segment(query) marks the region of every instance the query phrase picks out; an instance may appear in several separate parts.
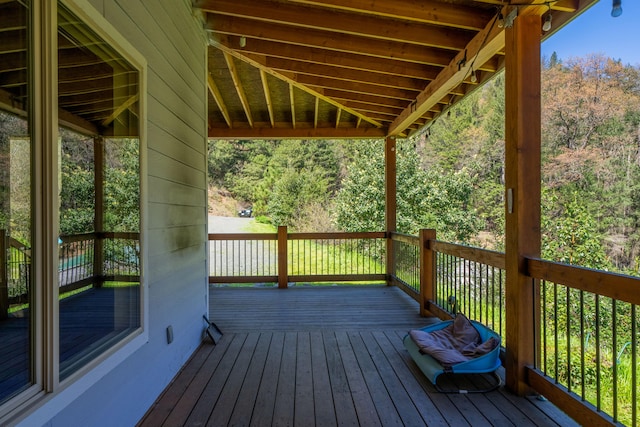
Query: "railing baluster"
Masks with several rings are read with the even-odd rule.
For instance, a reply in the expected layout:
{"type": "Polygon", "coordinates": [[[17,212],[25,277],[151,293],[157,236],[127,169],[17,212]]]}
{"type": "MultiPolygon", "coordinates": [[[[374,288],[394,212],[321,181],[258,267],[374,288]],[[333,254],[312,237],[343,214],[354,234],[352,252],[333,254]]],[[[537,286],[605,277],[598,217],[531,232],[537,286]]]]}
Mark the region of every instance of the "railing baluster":
{"type": "Polygon", "coordinates": [[[613,411],[612,415],[614,421],[618,421],[618,406],[617,402],[618,384],[618,365],[616,356],[618,351],[617,348],[617,304],[615,299],[611,299],[611,303],[612,323],[611,327],[612,329],[612,348],[613,370],[612,374],[613,376],[612,382],[613,398],[613,411]]]}
{"type": "Polygon", "coordinates": [[[638,350],[638,332],[637,328],[638,322],[636,310],[637,305],[633,304],[631,307],[631,365],[632,369],[631,376],[631,390],[632,394],[631,398],[632,412],[632,426],[635,427],[638,425],[638,398],[637,394],[638,384],[638,380],[637,376],[638,366],[637,354],[638,350]]]}
{"type": "Polygon", "coordinates": [[[556,381],[557,382],[558,375],[559,369],[559,356],[558,335],[559,337],[558,328],[558,286],[555,282],[554,285],[553,297],[554,303],[554,349],[554,370],[556,381]]]}
{"type": "Polygon", "coordinates": [[[572,392],[572,376],[571,343],[571,318],[572,320],[571,311],[571,289],[566,287],[566,302],[565,300],[566,308],[566,336],[567,344],[566,342],[567,370],[567,388],[569,392],[572,392]]]}
{"type": "Polygon", "coordinates": [[[586,387],[584,379],[585,377],[585,354],[586,348],[585,343],[585,339],[584,304],[584,291],[580,290],[579,293],[579,304],[580,320],[580,352],[581,350],[580,358],[581,364],[580,368],[581,376],[581,393],[580,395],[582,399],[585,399],[586,393],[586,387]]]}
{"type": "Polygon", "coordinates": [[[595,330],[596,360],[596,407],[598,411],[602,410],[601,378],[602,374],[601,353],[600,324],[601,320],[600,315],[600,296],[596,294],[595,299],[595,330]]]}

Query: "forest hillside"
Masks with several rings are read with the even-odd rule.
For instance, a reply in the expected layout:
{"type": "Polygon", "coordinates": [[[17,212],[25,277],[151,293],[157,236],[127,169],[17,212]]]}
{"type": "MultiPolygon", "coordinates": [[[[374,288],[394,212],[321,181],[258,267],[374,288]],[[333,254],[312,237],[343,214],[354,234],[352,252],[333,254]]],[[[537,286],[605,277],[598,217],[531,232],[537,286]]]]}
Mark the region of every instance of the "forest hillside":
{"type": "MultiPolygon", "coordinates": [[[[542,207],[543,257],[557,261],[638,275],[640,267],[640,69],[598,54],[559,62],[555,54],[543,61],[543,115],[542,119],[543,193],[542,207]]],[[[225,141],[211,140],[209,149],[209,176],[214,199],[229,205],[229,199],[236,199],[236,208],[252,206],[254,215],[260,220],[302,231],[368,231],[384,229],[384,142],[380,140],[347,140],[225,141]]],[[[504,76],[500,74],[440,117],[431,127],[408,139],[398,141],[397,160],[398,230],[415,235],[420,228],[435,228],[440,239],[500,250],[504,248],[504,76]]]]}

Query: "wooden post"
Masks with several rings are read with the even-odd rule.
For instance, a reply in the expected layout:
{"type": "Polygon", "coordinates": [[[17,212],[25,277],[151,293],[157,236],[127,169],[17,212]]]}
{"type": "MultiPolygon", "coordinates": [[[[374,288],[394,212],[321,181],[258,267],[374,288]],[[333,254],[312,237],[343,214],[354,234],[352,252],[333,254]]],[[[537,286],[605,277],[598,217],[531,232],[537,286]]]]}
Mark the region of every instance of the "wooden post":
{"type": "Polygon", "coordinates": [[[536,356],[535,335],[539,328],[539,316],[534,315],[539,309],[539,289],[535,282],[526,275],[525,256],[538,257],[540,253],[540,245],[541,117],[541,72],[540,45],[541,21],[539,15],[523,15],[515,19],[513,27],[506,29],[505,97],[506,123],[505,129],[506,145],[505,159],[506,273],[506,386],[521,396],[530,390],[525,381],[525,366],[534,364],[536,356]]]}
{"type": "Polygon", "coordinates": [[[6,230],[0,228],[0,301],[0,321],[8,318],[9,301],[8,286],[8,270],[7,266],[8,254],[8,236],[6,230]]]}
{"type": "Polygon", "coordinates": [[[420,315],[424,317],[428,315],[428,303],[435,300],[435,258],[434,253],[429,246],[429,240],[436,240],[436,230],[430,229],[421,229],[419,233],[420,245],[420,315]]]}
{"type": "Polygon", "coordinates": [[[283,289],[288,288],[288,271],[287,230],[287,226],[278,226],[277,232],[278,236],[278,245],[277,249],[278,255],[278,288],[283,289]]]}
{"type": "Polygon", "coordinates": [[[396,166],[396,140],[394,136],[390,136],[385,139],[385,226],[387,235],[386,244],[386,268],[387,286],[392,284],[391,276],[395,275],[394,250],[394,244],[390,237],[389,233],[395,232],[397,228],[396,209],[397,205],[396,196],[396,177],[397,173],[396,166]]]}
{"type": "Polygon", "coordinates": [[[95,191],[94,228],[95,235],[94,246],[94,286],[98,287],[102,287],[104,280],[104,273],[103,269],[104,265],[104,212],[105,208],[104,197],[104,182],[105,160],[105,150],[104,139],[101,137],[94,137],[94,187],[95,191]]]}

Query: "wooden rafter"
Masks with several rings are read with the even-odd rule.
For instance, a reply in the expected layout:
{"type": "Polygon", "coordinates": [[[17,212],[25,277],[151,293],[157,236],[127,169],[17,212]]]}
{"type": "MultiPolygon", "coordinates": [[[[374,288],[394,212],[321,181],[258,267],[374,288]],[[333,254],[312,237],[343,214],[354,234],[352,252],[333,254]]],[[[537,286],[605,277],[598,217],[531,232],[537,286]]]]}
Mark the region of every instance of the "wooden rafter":
{"type": "Polygon", "coordinates": [[[274,127],[274,115],[273,104],[267,78],[267,73],[261,69],[260,74],[263,90],[268,111],[271,125],[271,127],[274,127]]]}
{"type": "Polygon", "coordinates": [[[489,22],[485,28],[476,35],[466,47],[464,51],[459,52],[449,64],[415,99],[415,103],[413,103],[403,111],[389,127],[389,135],[397,135],[406,130],[413,122],[424,114],[457,86],[461,84],[468,76],[472,65],[485,63],[497,52],[504,48],[504,31],[495,24],[495,19],[489,22]]]}
{"type": "MultiPolygon", "coordinates": [[[[277,72],[269,68],[262,62],[249,58],[241,53],[229,47],[219,38],[214,35],[212,35],[209,40],[211,44],[219,49],[228,55],[233,55],[257,68],[262,70],[281,80],[293,85],[306,92],[321,99],[330,104],[337,107],[344,107],[340,103],[328,97],[324,96],[321,92],[310,89],[296,80],[295,76],[290,74],[277,72]]],[[[382,127],[382,124],[358,113],[357,111],[345,108],[350,113],[361,118],[376,127],[382,127]]]]}
{"type": "Polygon", "coordinates": [[[301,61],[317,64],[331,65],[349,69],[361,70],[421,79],[434,79],[442,68],[438,66],[431,66],[414,62],[403,61],[398,58],[386,58],[376,57],[374,61],[370,56],[357,53],[330,51],[320,47],[309,47],[283,43],[260,39],[252,39],[240,51],[251,53],[255,53],[263,56],[301,61]]]}
{"type": "Polygon", "coordinates": [[[391,87],[386,87],[379,85],[375,85],[359,82],[353,82],[342,80],[332,79],[324,77],[297,74],[295,78],[297,82],[301,83],[309,87],[315,87],[327,89],[335,89],[350,92],[364,94],[374,94],[380,96],[384,96],[399,99],[404,99],[408,101],[415,99],[420,90],[399,89],[391,87]]]}
{"type": "Polygon", "coordinates": [[[245,36],[248,40],[248,44],[253,39],[277,41],[308,47],[317,47],[340,52],[355,53],[382,58],[397,59],[429,65],[444,66],[449,62],[450,52],[446,50],[426,47],[414,44],[381,40],[375,43],[366,37],[346,34],[332,33],[320,30],[309,29],[302,31],[293,31],[290,25],[259,23],[249,19],[220,15],[209,15],[207,29],[215,33],[238,36],[245,36]]]}
{"type": "Polygon", "coordinates": [[[395,0],[391,2],[363,0],[289,0],[294,3],[329,7],[351,12],[366,13],[387,18],[409,20],[422,23],[435,24],[457,28],[481,30],[491,15],[491,11],[481,12],[473,8],[430,0],[423,1],[411,0],[395,0]]]}
{"type": "Polygon", "coordinates": [[[101,125],[105,127],[109,126],[118,116],[128,109],[137,102],[139,98],[138,94],[135,94],[127,99],[126,101],[121,103],[109,116],[102,121],[101,125]]]}
{"type": "Polygon", "coordinates": [[[253,119],[250,104],[248,100],[237,69],[234,63],[232,55],[224,51],[224,57],[226,62],[234,84],[238,98],[239,98],[250,126],[253,127],[253,119]]]}
{"type": "Polygon", "coordinates": [[[199,2],[200,7],[208,13],[249,18],[258,23],[263,23],[267,25],[282,24],[292,27],[292,31],[301,30],[305,33],[310,30],[320,30],[324,32],[336,33],[341,36],[351,35],[403,43],[409,43],[436,48],[458,50],[464,47],[472,36],[471,32],[464,30],[434,26],[429,23],[417,23],[409,21],[399,22],[369,14],[361,14],[357,20],[353,20],[353,14],[334,9],[330,10],[318,8],[309,13],[309,8],[287,3],[280,3],[267,0],[244,0],[240,2],[233,0],[213,0],[206,2],[199,2]]]}
{"type": "Polygon", "coordinates": [[[320,100],[317,96],[315,99],[314,116],[314,128],[317,128],[318,126],[319,105],[320,100]]]}
{"type": "Polygon", "coordinates": [[[289,87],[290,109],[291,107],[291,118],[292,128],[295,129],[296,127],[296,114],[295,103],[294,86],[290,84],[289,87]]]}
{"type": "Polygon", "coordinates": [[[266,58],[265,64],[269,67],[281,71],[289,71],[307,75],[331,78],[342,80],[360,82],[374,84],[386,87],[394,87],[404,89],[417,90],[421,90],[428,84],[429,80],[424,79],[410,78],[402,76],[392,76],[385,74],[370,71],[356,70],[343,68],[330,65],[318,64],[300,61],[294,61],[277,58],[266,58]]]}
{"type": "Polygon", "coordinates": [[[222,95],[213,78],[208,74],[207,82],[209,91],[211,94],[226,122],[229,128],[232,128],[232,123],[229,112],[223,99],[222,95]]]}

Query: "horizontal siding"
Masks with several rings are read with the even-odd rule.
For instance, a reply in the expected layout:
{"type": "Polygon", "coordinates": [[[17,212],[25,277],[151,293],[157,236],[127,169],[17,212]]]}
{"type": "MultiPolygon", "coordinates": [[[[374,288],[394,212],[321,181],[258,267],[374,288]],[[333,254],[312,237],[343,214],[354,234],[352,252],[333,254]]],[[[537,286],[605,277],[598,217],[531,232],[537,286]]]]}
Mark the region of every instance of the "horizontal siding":
{"type": "MultiPolygon", "coordinates": [[[[197,169],[179,162],[162,152],[152,150],[148,150],[147,156],[148,162],[149,175],[164,179],[171,182],[178,183],[197,188],[207,188],[201,184],[206,183],[206,171],[202,169],[197,169]]],[[[203,207],[206,203],[206,198],[201,202],[203,207]]]]}
{"type": "MultiPolygon", "coordinates": [[[[165,204],[169,205],[171,204],[189,206],[202,206],[202,198],[206,196],[206,188],[200,188],[189,186],[175,182],[166,182],[161,178],[157,178],[153,176],[149,176],[148,181],[148,196],[149,202],[160,205],[165,204]]],[[[156,210],[162,206],[155,206],[156,210]]]]}
{"type": "Polygon", "coordinates": [[[133,1],[129,0],[90,0],[90,2],[147,61],[147,150],[142,154],[147,164],[146,211],[147,220],[144,231],[147,245],[146,277],[148,285],[144,296],[148,302],[148,342],[134,352],[81,393],[73,397],[74,384],[58,394],[57,399],[63,402],[51,416],[50,425],[87,425],[96,426],[135,425],[156,398],[201,342],[203,327],[202,315],[208,311],[207,236],[207,146],[206,139],[207,127],[206,46],[202,25],[194,18],[189,2],[182,0],[133,1]],[[175,340],[168,344],[165,329],[172,325],[175,340]]]}
{"type": "Polygon", "coordinates": [[[188,206],[176,204],[163,204],[149,203],[148,206],[150,210],[159,209],[164,209],[164,215],[161,219],[159,216],[152,216],[149,222],[149,228],[171,228],[194,225],[206,225],[206,218],[203,218],[201,214],[201,206],[188,206]],[[197,217],[198,221],[193,220],[197,217]]]}

